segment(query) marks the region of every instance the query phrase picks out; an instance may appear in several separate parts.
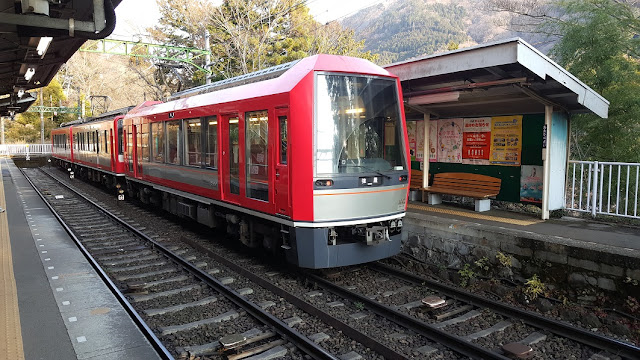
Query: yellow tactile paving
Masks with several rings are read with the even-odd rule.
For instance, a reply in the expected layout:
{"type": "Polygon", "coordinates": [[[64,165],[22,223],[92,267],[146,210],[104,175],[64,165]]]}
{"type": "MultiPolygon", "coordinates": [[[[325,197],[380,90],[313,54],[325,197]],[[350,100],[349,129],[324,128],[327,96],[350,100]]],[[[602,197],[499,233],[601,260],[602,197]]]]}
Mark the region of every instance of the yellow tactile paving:
{"type": "MultiPolygon", "coordinates": [[[[18,304],[17,290],[13,270],[11,247],[9,236],[7,215],[5,211],[0,214],[0,358],[5,359],[24,359],[24,355],[18,304]]],[[[6,210],[6,204],[3,183],[1,173],[2,165],[0,162],[0,207],[6,210]]]]}
{"type": "Polygon", "coordinates": [[[517,225],[526,226],[535,224],[543,222],[543,220],[534,219],[528,220],[523,220],[487,215],[482,214],[475,212],[471,212],[458,210],[454,210],[440,207],[432,206],[420,205],[412,204],[408,204],[408,209],[413,209],[426,211],[459,216],[471,218],[505,223],[517,225]]]}

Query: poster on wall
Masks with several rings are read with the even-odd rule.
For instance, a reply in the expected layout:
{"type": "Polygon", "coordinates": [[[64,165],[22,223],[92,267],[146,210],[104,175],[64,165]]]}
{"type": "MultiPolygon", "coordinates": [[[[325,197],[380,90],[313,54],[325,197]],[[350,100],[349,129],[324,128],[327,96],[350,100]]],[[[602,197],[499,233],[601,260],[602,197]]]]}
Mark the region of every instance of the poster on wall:
{"type": "Polygon", "coordinates": [[[429,121],[429,162],[437,162],[438,160],[437,144],[437,140],[438,132],[437,134],[438,126],[438,121],[429,121]]]}
{"type": "Polygon", "coordinates": [[[416,159],[416,135],[417,123],[414,121],[407,121],[407,129],[409,145],[410,153],[411,157],[411,161],[415,161],[416,159]]]}
{"type": "Polygon", "coordinates": [[[484,117],[482,118],[464,118],[463,141],[463,164],[489,165],[491,131],[491,117],[484,117]]]}
{"type": "Polygon", "coordinates": [[[520,201],[535,203],[542,203],[543,182],[542,178],[543,166],[527,165],[522,165],[521,169],[520,192],[520,201]]]}
{"type": "Polygon", "coordinates": [[[416,160],[419,161],[423,161],[424,157],[424,151],[425,147],[424,146],[425,142],[424,135],[424,128],[425,124],[424,120],[422,121],[417,121],[416,134],[416,160]]]}
{"type": "Polygon", "coordinates": [[[463,119],[459,118],[460,119],[454,119],[438,120],[438,162],[457,163],[462,163],[462,153],[463,131],[463,119]]]}
{"type": "Polygon", "coordinates": [[[491,145],[490,156],[490,163],[496,165],[519,166],[521,159],[522,137],[522,114],[515,116],[492,117],[491,145]]]}

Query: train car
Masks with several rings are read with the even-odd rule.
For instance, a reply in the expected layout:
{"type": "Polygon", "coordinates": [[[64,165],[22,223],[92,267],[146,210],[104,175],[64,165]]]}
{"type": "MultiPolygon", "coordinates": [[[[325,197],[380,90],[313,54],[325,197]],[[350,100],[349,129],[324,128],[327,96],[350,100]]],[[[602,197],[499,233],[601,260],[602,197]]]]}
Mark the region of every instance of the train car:
{"type": "Polygon", "coordinates": [[[73,150],[71,144],[71,139],[73,138],[71,130],[71,126],[63,126],[63,127],[52,129],[51,133],[52,151],[52,156],[55,160],[55,161],[60,163],[64,162],[68,164],[73,163],[73,150]]]}
{"type": "MultiPolygon", "coordinates": [[[[287,261],[304,268],[327,268],[368,262],[398,254],[401,243],[402,220],[406,210],[409,171],[408,144],[400,84],[397,77],[366,60],[341,56],[317,55],[305,59],[193,89],[177,94],[167,102],[135,108],[124,117],[121,134],[127,194],[177,215],[214,227],[226,226],[227,233],[251,247],[263,247],[277,253],[284,252],[287,261]]],[[[81,156],[77,162],[87,162],[81,156]]]]}
{"type": "Polygon", "coordinates": [[[124,115],[134,107],[127,107],[103,114],[99,116],[65,123],[60,128],[52,130],[53,151],[52,156],[61,166],[72,169],[76,176],[96,182],[100,182],[110,187],[116,186],[119,177],[124,184],[124,169],[122,140],[119,136],[122,132],[124,115]]]}

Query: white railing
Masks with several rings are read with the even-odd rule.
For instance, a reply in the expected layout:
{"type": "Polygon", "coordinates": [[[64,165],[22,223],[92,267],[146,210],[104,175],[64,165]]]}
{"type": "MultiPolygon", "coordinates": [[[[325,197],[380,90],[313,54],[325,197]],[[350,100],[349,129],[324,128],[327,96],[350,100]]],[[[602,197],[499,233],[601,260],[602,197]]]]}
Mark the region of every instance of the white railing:
{"type": "Polygon", "coordinates": [[[7,145],[0,145],[0,156],[6,156],[25,155],[23,156],[32,155],[51,154],[51,150],[52,146],[51,144],[9,144],[7,145]]]}
{"type": "Polygon", "coordinates": [[[599,214],[635,218],[640,218],[638,211],[639,196],[638,191],[639,187],[640,163],[569,161],[569,165],[566,208],[571,210],[591,213],[594,217],[599,214]]]}

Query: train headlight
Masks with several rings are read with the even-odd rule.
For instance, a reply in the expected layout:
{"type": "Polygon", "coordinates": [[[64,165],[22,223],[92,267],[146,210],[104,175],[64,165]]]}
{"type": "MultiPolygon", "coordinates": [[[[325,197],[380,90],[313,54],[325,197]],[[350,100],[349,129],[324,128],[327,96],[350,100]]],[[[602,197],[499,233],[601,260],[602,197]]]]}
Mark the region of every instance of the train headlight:
{"type": "Polygon", "coordinates": [[[390,230],[394,230],[396,227],[396,220],[391,220],[390,223],[389,228],[390,226],[390,230]]]}
{"type": "Polygon", "coordinates": [[[326,187],[333,186],[333,180],[329,180],[331,179],[327,180],[317,180],[315,181],[315,185],[319,187],[326,187]]]}
{"type": "Polygon", "coordinates": [[[403,224],[403,223],[401,219],[398,219],[397,222],[397,227],[398,229],[402,228],[403,224]]]}

